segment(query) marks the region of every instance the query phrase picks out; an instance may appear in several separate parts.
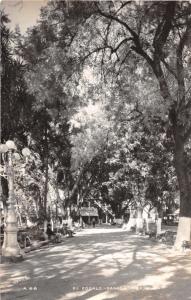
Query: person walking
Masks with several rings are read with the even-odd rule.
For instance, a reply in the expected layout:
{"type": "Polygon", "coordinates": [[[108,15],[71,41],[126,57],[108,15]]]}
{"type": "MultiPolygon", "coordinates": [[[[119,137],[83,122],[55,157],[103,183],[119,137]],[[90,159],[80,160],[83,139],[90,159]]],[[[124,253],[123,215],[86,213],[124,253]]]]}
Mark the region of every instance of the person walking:
{"type": "Polygon", "coordinates": [[[95,228],[96,221],[94,217],[92,220],[93,229],[94,228],[95,228]]]}
{"type": "Polygon", "coordinates": [[[55,234],[52,230],[51,228],[51,224],[47,224],[47,228],[46,233],[48,235],[48,239],[52,241],[54,240],[56,235],[55,234]]]}

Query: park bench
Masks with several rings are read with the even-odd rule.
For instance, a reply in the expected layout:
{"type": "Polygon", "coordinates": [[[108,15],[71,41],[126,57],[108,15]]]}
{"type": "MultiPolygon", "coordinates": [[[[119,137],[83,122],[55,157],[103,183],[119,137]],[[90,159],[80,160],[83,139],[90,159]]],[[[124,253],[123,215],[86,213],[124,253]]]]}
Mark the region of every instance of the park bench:
{"type": "Polygon", "coordinates": [[[63,235],[67,235],[69,237],[73,237],[75,233],[74,231],[67,226],[65,226],[60,230],[63,235]]]}
{"type": "Polygon", "coordinates": [[[148,233],[146,234],[148,234],[150,239],[154,238],[155,240],[157,237],[156,231],[148,231],[148,233]]]}
{"type": "Polygon", "coordinates": [[[152,231],[148,232],[149,238],[154,239],[166,244],[173,245],[175,241],[176,235],[176,233],[177,232],[168,230],[166,231],[159,234],[158,235],[156,231],[152,231]]]}
{"type": "MultiPolygon", "coordinates": [[[[25,232],[21,231],[23,232],[18,232],[18,237],[17,237],[19,245],[21,248],[25,248],[31,245],[31,240],[28,234],[26,233],[28,232],[25,232]]],[[[3,244],[4,238],[4,234],[2,234],[0,235],[1,239],[1,247],[3,244]]]]}
{"type": "Polygon", "coordinates": [[[51,241],[47,240],[46,236],[43,231],[39,226],[33,226],[35,227],[27,228],[20,228],[20,230],[18,232],[18,241],[20,245],[21,248],[32,250],[48,244],[51,241]]]}
{"type": "MultiPolygon", "coordinates": [[[[21,231],[23,232],[18,232],[18,236],[17,238],[19,245],[21,248],[25,248],[31,245],[31,240],[28,234],[26,233],[28,232],[25,232],[21,231]]],[[[2,234],[0,235],[1,241],[1,247],[3,244],[4,238],[4,234],[2,234]]]]}
{"type": "Polygon", "coordinates": [[[31,239],[28,233],[28,232],[21,230],[23,231],[18,231],[18,242],[21,248],[25,248],[31,245],[32,244],[31,239]]]}
{"type": "Polygon", "coordinates": [[[158,239],[162,241],[164,243],[173,245],[175,241],[176,235],[177,233],[174,231],[166,230],[168,231],[164,231],[166,232],[160,234],[159,236],[158,234],[158,239]]]}
{"type": "Polygon", "coordinates": [[[186,241],[185,239],[182,243],[182,248],[183,250],[190,249],[191,249],[191,241],[186,241]]]}
{"type": "Polygon", "coordinates": [[[56,243],[60,243],[62,240],[62,234],[60,233],[56,230],[55,232],[54,230],[54,235],[52,235],[48,238],[49,242],[56,243]]]}
{"type": "Polygon", "coordinates": [[[68,237],[73,237],[75,233],[74,232],[73,230],[69,229],[67,229],[67,231],[66,235],[68,235],[68,237]]]}

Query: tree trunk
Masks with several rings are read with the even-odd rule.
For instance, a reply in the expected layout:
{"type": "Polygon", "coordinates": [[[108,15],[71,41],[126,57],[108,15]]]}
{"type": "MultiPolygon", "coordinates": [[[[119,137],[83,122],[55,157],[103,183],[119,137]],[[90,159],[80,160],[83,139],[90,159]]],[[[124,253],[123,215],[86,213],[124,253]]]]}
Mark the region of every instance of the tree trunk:
{"type": "Polygon", "coordinates": [[[47,159],[45,169],[45,179],[44,194],[44,204],[43,202],[44,206],[43,204],[44,208],[44,217],[46,220],[47,214],[47,203],[48,187],[48,178],[49,180],[48,175],[48,157],[47,159]]]}
{"type": "Polygon", "coordinates": [[[140,207],[138,207],[137,210],[136,226],[136,232],[138,233],[142,231],[143,231],[143,223],[144,225],[143,219],[142,212],[143,214],[143,209],[140,207]]]}
{"type": "Polygon", "coordinates": [[[161,234],[162,226],[161,228],[162,222],[162,218],[158,218],[157,221],[157,235],[160,235],[161,234]]]}
{"type": "Polygon", "coordinates": [[[180,216],[178,227],[177,235],[174,247],[176,248],[174,249],[180,250],[182,247],[183,241],[190,241],[191,239],[191,218],[189,217],[182,217],[180,216]]]}
{"type": "Polygon", "coordinates": [[[184,143],[181,139],[180,136],[175,142],[175,165],[178,181],[180,193],[180,217],[178,227],[177,235],[175,243],[175,249],[181,249],[183,240],[184,241],[190,241],[191,239],[191,188],[188,168],[187,165],[186,155],[184,151],[184,143]]]}
{"type": "Polygon", "coordinates": [[[132,227],[134,227],[132,228],[136,227],[136,224],[135,211],[130,208],[130,217],[128,222],[124,229],[124,230],[131,231],[132,227]]]}
{"type": "Polygon", "coordinates": [[[72,203],[73,197],[74,197],[76,192],[77,192],[80,182],[83,176],[84,172],[85,171],[83,167],[82,167],[77,178],[75,183],[73,187],[71,192],[70,192],[68,197],[65,201],[64,207],[67,208],[70,203],[72,203]]]}

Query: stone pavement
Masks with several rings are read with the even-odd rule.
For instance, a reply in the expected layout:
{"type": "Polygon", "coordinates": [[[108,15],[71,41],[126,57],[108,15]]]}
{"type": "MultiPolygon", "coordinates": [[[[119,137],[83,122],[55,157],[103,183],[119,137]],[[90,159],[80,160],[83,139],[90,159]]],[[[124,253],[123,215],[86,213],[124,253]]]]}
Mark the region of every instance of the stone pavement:
{"type": "Polygon", "coordinates": [[[1,300],[14,300],[18,299],[29,300],[37,299],[40,300],[67,300],[71,299],[82,300],[106,300],[110,299],[129,300],[191,300],[191,257],[190,252],[180,253],[176,253],[171,249],[165,245],[158,244],[151,241],[146,237],[137,236],[126,232],[120,228],[104,228],[86,229],[76,234],[75,238],[67,239],[61,244],[52,246],[32,252],[26,255],[25,261],[15,264],[7,264],[1,265],[1,300]]]}

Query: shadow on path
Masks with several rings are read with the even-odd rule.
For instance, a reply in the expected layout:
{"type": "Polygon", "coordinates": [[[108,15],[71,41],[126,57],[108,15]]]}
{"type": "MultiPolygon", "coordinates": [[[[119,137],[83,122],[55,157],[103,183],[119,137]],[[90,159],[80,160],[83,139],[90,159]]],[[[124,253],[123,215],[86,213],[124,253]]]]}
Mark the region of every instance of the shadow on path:
{"type": "Polygon", "coordinates": [[[87,229],[72,239],[68,239],[62,244],[28,254],[24,262],[12,265],[6,265],[2,266],[3,274],[0,281],[3,283],[2,294],[2,300],[24,299],[29,300],[37,299],[42,300],[63,300],[72,299],[87,300],[85,299],[96,300],[108,299],[141,300],[165,299],[172,300],[191,300],[191,257],[188,255],[177,255],[173,257],[173,252],[164,246],[153,243],[145,237],[139,237],[120,230],[100,229],[91,233],[91,229],[87,229]]]}

